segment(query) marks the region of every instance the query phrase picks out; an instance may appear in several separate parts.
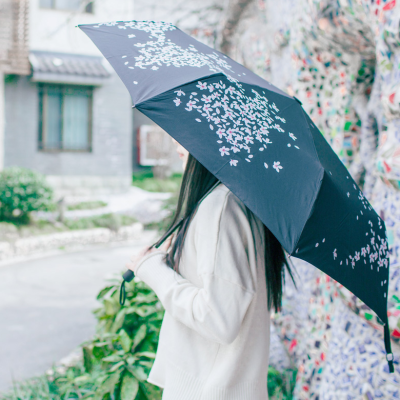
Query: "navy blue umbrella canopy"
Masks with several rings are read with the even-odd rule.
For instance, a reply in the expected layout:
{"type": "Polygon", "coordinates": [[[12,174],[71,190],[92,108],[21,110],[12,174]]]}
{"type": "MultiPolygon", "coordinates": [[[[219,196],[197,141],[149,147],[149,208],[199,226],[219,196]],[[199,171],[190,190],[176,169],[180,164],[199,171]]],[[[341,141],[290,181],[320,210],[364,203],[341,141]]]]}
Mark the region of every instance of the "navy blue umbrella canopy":
{"type": "Polygon", "coordinates": [[[301,106],[300,102],[221,53],[197,41],[171,24],[160,22],[122,21],[102,24],[80,25],[114,68],[130,92],[135,107],[164,129],[220,180],[254,212],[272,232],[289,254],[311,263],[350,290],[376,312],[385,325],[385,341],[387,353],[391,353],[387,313],[387,302],[389,267],[388,250],[385,226],[329,145],[301,106]]]}

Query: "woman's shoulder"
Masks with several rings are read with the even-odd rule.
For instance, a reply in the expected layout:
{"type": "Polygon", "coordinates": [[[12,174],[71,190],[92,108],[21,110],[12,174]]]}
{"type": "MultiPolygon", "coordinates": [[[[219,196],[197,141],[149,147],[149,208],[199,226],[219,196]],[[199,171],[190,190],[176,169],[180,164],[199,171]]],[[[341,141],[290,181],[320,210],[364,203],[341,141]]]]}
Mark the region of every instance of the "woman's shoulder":
{"type": "Polygon", "coordinates": [[[236,213],[240,212],[247,213],[247,209],[243,203],[236,195],[232,193],[230,189],[226,187],[223,183],[220,183],[202,202],[199,207],[198,212],[200,216],[208,219],[208,220],[214,216],[217,218],[221,216],[222,212],[227,213],[236,213]]]}
{"type": "Polygon", "coordinates": [[[223,184],[220,184],[204,199],[200,205],[194,218],[193,230],[198,237],[216,238],[216,236],[227,235],[243,243],[256,234],[262,235],[262,223],[245,205],[233,192],[223,184]]]}

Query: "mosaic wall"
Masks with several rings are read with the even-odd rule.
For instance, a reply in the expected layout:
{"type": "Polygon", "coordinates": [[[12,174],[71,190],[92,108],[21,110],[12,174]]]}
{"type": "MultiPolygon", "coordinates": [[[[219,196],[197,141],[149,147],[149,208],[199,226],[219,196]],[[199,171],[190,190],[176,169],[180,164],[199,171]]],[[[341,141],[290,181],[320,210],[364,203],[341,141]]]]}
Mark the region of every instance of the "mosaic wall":
{"type": "MultiPolygon", "coordinates": [[[[291,260],[297,272],[298,289],[288,282],[282,312],[275,316],[274,344],[280,339],[298,370],[295,399],[400,399],[400,135],[400,1],[364,0],[285,0],[280,2],[266,0],[257,3],[252,13],[243,24],[243,33],[240,37],[235,58],[303,102],[303,106],[355,178],[363,188],[364,193],[387,224],[391,253],[391,273],[389,291],[388,310],[396,372],[389,375],[384,349],[382,326],[372,311],[346,290],[316,269],[296,259],[291,260]]],[[[285,363],[271,351],[271,364],[282,369],[285,363]]]]}

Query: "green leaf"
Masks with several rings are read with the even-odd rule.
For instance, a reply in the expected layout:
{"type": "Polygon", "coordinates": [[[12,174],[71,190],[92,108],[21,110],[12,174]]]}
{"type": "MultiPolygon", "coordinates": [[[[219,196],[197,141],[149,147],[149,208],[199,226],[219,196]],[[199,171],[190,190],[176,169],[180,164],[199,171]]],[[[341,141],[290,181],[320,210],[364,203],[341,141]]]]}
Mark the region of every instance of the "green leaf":
{"type": "Polygon", "coordinates": [[[132,374],[134,376],[140,381],[146,381],[147,379],[147,375],[145,371],[142,366],[136,365],[132,365],[134,366],[128,366],[127,368],[132,374]]]}
{"type": "Polygon", "coordinates": [[[136,314],[143,318],[148,316],[151,314],[156,312],[156,308],[154,306],[150,306],[144,305],[142,306],[137,308],[136,310],[136,314]]]}
{"type": "Polygon", "coordinates": [[[116,333],[123,325],[126,313],[126,309],[124,308],[122,308],[118,313],[111,328],[111,332],[116,333]]]}
{"type": "MultiPolygon", "coordinates": [[[[102,392],[99,388],[94,394],[94,396],[90,399],[93,400],[102,400],[104,397],[104,392],[102,392]]],[[[67,399],[69,397],[63,397],[67,399]]]]}
{"type": "Polygon", "coordinates": [[[119,342],[125,352],[129,352],[132,346],[132,341],[126,331],[122,329],[119,334],[119,342]]]}
{"type": "Polygon", "coordinates": [[[135,313],[136,313],[137,307],[138,306],[128,306],[130,307],[125,307],[126,313],[128,315],[135,313]]]}
{"type": "Polygon", "coordinates": [[[119,308],[120,308],[118,303],[114,300],[112,299],[105,299],[103,300],[104,306],[104,310],[105,308],[106,315],[113,316],[118,312],[119,308]]]}
{"type": "Polygon", "coordinates": [[[135,349],[143,340],[146,337],[147,329],[145,324],[142,324],[137,331],[133,339],[133,344],[132,349],[135,349]]]}
{"type": "Polygon", "coordinates": [[[157,298],[153,291],[148,293],[149,294],[145,294],[141,293],[135,296],[133,300],[138,303],[149,303],[155,301],[157,301],[157,298]]]}
{"type": "Polygon", "coordinates": [[[157,400],[161,399],[162,395],[160,388],[146,382],[141,383],[139,384],[140,388],[139,390],[141,394],[143,399],[156,400],[157,400]]]}
{"type": "Polygon", "coordinates": [[[140,396],[140,400],[151,400],[151,397],[148,396],[147,393],[144,389],[144,385],[142,384],[140,384],[139,391],[140,396]]]}
{"type": "Polygon", "coordinates": [[[95,346],[101,348],[99,347],[104,347],[109,345],[109,342],[105,340],[101,341],[97,341],[100,340],[105,339],[110,335],[105,334],[103,337],[103,338],[98,339],[94,341],[94,344],[95,346]]]}
{"type": "Polygon", "coordinates": [[[153,361],[139,361],[139,364],[144,366],[149,369],[151,369],[153,365],[153,361]]]}
{"type": "Polygon", "coordinates": [[[72,381],[74,378],[74,371],[72,369],[68,369],[66,375],[67,379],[70,381],[72,381]]]}
{"type": "Polygon", "coordinates": [[[129,373],[126,373],[123,379],[121,387],[120,395],[120,399],[123,400],[134,400],[136,397],[139,387],[139,383],[137,379],[129,373]]]}
{"type": "Polygon", "coordinates": [[[108,375],[107,374],[103,374],[99,376],[98,376],[96,380],[96,383],[98,387],[100,387],[104,381],[108,378],[108,375]]]}
{"type": "Polygon", "coordinates": [[[93,348],[92,351],[93,356],[98,360],[102,359],[106,354],[107,347],[105,346],[108,346],[108,343],[96,343],[93,348]]]}
{"type": "Polygon", "coordinates": [[[99,292],[97,296],[97,300],[101,300],[112,288],[116,288],[115,287],[113,284],[112,286],[108,286],[104,288],[99,292]]]}
{"type": "Polygon", "coordinates": [[[147,351],[143,351],[145,352],[140,352],[136,353],[136,356],[141,356],[154,359],[156,357],[156,353],[151,352],[147,351]]]}
{"type": "Polygon", "coordinates": [[[111,355],[106,357],[102,359],[102,361],[107,362],[117,362],[121,361],[121,356],[114,354],[111,355]]]}
{"type": "Polygon", "coordinates": [[[113,320],[111,319],[107,319],[109,320],[105,321],[103,329],[105,332],[109,332],[111,329],[113,322],[113,320]]]}
{"type": "Polygon", "coordinates": [[[121,361],[119,362],[112,367],[112,368],[108,371],[113,372],[117,370],[126,363],[123,361],[121,361]]]}
{"type": "Polygon", "coordinates": [[[115,386],[119,381],[120,379],[121,371],[117,371],[115,372],[107,377],[107,378],[100,387],[99,390],[103,393],[111,393],[114,391],[115,387],[115,386]]]}
{"type": "Polygon", "coordinates": [[[148,333],[147,333],[145,338],[140,344],[140,351],[141,353],[146,352],[154,352],[155,349],[154,344],[154,336],[148,333]]]}
{"type": "Polygon", "coordinates": [[[74,379],[74,383],[79,385],[80,384],[84,383],[90,380],[90,375],[82,375],[80,376],[79,376],[74,379]]]}
{"type": "Polygon", "coordinates": [[[128,361],[126,362],[130,365],[133,365],[137,360],[138,358],[134,356],[129,356],[126,361],[128,361]]]}
{"type": "Polygon", "coordinates": [[[82,351],[83,355],[83,359],[85,371],[89,373],[92,372],[93,367],[92,360],[93,355],[92,350],[92,346],[83,346],[82,351]]]}

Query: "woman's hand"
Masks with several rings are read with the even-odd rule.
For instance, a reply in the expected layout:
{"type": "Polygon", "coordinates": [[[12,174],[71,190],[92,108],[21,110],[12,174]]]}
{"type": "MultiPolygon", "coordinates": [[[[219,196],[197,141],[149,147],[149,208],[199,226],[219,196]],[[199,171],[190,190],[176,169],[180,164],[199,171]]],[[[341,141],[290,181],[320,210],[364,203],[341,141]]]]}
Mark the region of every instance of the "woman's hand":
{"type": "Polygon", "coordinates": [[[142,249],[139,253],[131,258],[130,263],[129,261],[126,265],[126,267],[134,272],[135,275],[136,273],[136,268],[140,261],[145,255],[150,254],[153,250],[154,252],[154,248],[150,248],[150,250],[147,246],[146,248],[142,249]]]}
{"type": "Polygon", "coordinates": [[[151,247],[152,248],[147,247],[143,249],[136,255],[131,258],[130,262],[126,264],[126,267],[134,272],[135,276],[136,274],[137,266],[138,266],[143,257],[155,252],[164,251],[166,252],[169,248],[171,244],[172,238],[173,237],[169,237],[159,248],[151,247]]]}

